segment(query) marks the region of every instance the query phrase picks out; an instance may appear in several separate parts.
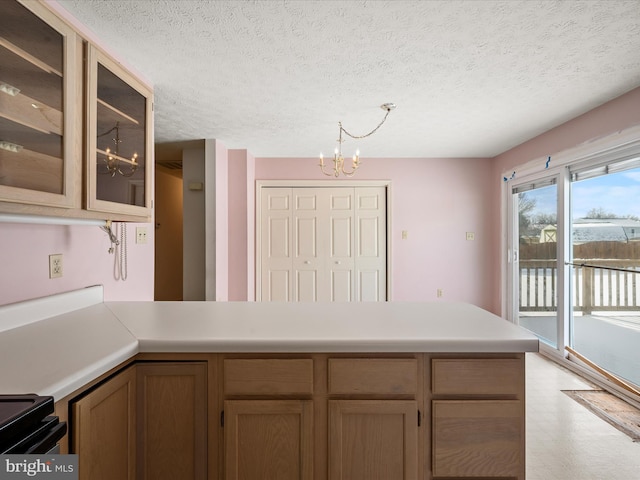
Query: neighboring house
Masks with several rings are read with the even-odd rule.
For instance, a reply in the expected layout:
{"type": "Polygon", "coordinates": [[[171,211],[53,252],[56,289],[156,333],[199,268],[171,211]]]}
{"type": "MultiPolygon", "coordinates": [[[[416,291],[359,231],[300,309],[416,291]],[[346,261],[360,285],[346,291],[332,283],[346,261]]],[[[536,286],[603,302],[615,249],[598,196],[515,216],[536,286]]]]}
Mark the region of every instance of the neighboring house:
{"type": "Polygon", "coordinates": [[[573,223],[573,244],[601,241],[607,241],[626,242],[640,239],[640,221],[636,220],[623,218],[593,219],[584,218],[582,219],[576,219],[573,223]]]}
{"type": "MultiPolygon", "coordinates": [[[[581,244],[590,242],[609,241],[619,242],[640,241],[640,221],[632,219],[622,218],[594,219],[586,218],[576,219],[573,223],[573,244],[581,244]]],[[[539,239],[539,243],[557,242],[557,225],[548,225],[541,229],[539,239]]]]}

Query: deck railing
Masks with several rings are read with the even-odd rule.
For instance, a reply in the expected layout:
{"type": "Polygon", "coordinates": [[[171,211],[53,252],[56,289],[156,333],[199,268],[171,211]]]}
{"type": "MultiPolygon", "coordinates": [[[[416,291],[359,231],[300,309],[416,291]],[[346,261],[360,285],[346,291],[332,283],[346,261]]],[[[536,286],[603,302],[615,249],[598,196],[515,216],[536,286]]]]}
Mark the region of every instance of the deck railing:
{"type": "MultiPolygon", "coordinates": [[[[572,300],[574,310],[587,314],[598,311],[640,311],[640,260],[592,259],[574,259],[572,268],[573,296],[572,300]],[[612,270],[606,267],[613,267],[632,271],[612,270]],[[583,263],[591,266],[578,266],[583,263]]],[[[520,311],[555,311],[557,307],[557,260],[521,259],[519,263],[520,284],[519,301],[520,311]]]]}

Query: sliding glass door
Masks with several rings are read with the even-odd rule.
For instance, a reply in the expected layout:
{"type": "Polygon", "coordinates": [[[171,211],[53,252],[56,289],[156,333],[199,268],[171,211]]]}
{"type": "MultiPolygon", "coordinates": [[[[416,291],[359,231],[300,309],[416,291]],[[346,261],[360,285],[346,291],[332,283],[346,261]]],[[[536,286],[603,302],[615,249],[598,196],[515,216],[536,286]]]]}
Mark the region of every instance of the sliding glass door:
{"type": "Polygon", "coordinates": [[[596,168],[572,169],[571,178],[571,208],[572,230],[571,242],[572,262],[571,278],[573,305],[570,321],[572,330],[571,345],[573,349],[608,371],[640,386],[640,168],[633,168],[634,162],[619,162],[600,166],[596,168]]]}
{"type": "Polygon", "coordinates": [[[555,177],[517,186],[512,189],[513,227],[512,239],[513,249],[513,271],[514,287],[512,298],[516,322],[534,333],[544,342],[557,348],[558,340],[558,259],[557,253],[558,237],[557,225],[558,211],[558,190],[555,177]]]}
{"type": "Polygon", "coordinates": [[[507,222],[508,272],[506,313],[509,319],[534,333],[543,343],[542,349],[573,361],[587,359],[602,371],[635,385],[640,384],[640,141],[635,146],[621,146],[621,152],[608,151],[518,178],[507,179],[507,222]]]}

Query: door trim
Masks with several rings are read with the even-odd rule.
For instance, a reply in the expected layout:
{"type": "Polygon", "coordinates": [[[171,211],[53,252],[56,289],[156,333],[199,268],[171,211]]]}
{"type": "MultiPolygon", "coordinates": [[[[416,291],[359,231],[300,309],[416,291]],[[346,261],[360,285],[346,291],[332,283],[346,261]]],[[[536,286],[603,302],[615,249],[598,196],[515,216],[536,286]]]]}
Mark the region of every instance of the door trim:
{"type": "Polygon", "coordinates": [[[261,227],[262,219],[261,205],[262,201],[262,194],[265,188],[283,187],[294,188],[298,187],[317,188],[331,188],[342,187],[346,188],[363,187],[384,187],[386,195],[386,265],[387,272],[386,279],[387,301],[393,301],[392,276],[392,259],[391,255],[392,249],[392,209],[391,180],[359,180],[351,181],[329,180],[256,180],[255,205],[255,241],[254,248],[255,266],[254,285],[256,301],[261,301],[262,297],[261,285],[262,271],[262,257],[261,253],[262,235],[261,227]]]}

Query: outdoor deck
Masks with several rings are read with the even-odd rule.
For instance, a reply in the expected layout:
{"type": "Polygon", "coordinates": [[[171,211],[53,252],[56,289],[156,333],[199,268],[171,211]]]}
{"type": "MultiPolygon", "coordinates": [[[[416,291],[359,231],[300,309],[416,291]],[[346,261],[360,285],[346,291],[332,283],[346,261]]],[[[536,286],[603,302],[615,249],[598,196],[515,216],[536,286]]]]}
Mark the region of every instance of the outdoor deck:
{"type": "MultiPolygon", "coordinates": [[[[570,286],[573,316],[571,338],[571,345],[575,350],[607,370],[635,384],[640,385],[640,288],[640,257],[639,244],[618,244],[614,242],[601,242],[591,245],[580,246],[583,256],[573,260],[570,277],[570,286]]],[[[521,258],[519,264],[519,323],[539,336],[541,340],[552,345],[557,346],[557,263],[552,245],[531,245],[526,257],[537,256],[544,258],[521,258]]]]}
{"type": "MultiPolygon", "coordinates": [[[[635,384],[640,385],[640,322],[640,311],[632,312],[609,312],[603,311],[596,314],[583,315],[578,312],[574,315],[572,342],[574,349],[603,368],[635,384]]],[[[542,341],[557,346],[557,339],[556,316],[554,312],[521,312],[519,321],[520,325],[528,329],[540,337],[542,341]]]]}

